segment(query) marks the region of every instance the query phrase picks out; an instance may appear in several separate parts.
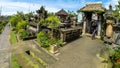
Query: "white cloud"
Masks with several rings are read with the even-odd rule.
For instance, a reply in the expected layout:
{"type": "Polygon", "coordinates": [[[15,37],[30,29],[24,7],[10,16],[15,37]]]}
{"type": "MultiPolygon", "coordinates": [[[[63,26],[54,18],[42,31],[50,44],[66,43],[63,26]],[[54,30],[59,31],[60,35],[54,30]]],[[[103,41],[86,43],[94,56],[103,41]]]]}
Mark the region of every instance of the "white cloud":
{"type": "Polygon", "coordinates": [[[45,0],[39,0],[38,2],[34,1],[32,2],[34,3],[30,2],[32,3],[28,2],[21,2],[18,0],[18,2],[12,2],[9,0],[0,0],[0,7],[1,5],[3,9],[2,10],[2,15],[10,15],[14,14],[18,11],[23,11],[25,13],[29,12],[29,9],[31,11],[35,11],[41,7],[42,5],[46,7],[44,8],[49,11],[47,12],[56,12],[60,10],[62,8],[68,10],[76,11],[84,6],[85,6],[86,2],[85,0],[72,0],[70,1],[68,0],[68,2],[65,2],[61,0],[57,0],[53,3],[48,0],[44,1],[45,0]]]}
{"type": "Polygon", "coordinates": [[[3,15],[11,15],[16,14],[16,12],[2,12],[3,15]]]}
{"type": "MultiPolygon", "coordinates": [[[[0,6],[2,6],[2,15],[10,15],[14,14],[18,11],[24,11],[22,12],[26,13],[30,11],[35,11],[41,7],[43,5],[41,4],[33,3],[19,2],[14,2],[4,1],[0,1],[0,6]]],[[[51,12],[55,12],[60,9],[57,9],[59,8],[49,6],[45,6],[45,9],[51,12]]]]}

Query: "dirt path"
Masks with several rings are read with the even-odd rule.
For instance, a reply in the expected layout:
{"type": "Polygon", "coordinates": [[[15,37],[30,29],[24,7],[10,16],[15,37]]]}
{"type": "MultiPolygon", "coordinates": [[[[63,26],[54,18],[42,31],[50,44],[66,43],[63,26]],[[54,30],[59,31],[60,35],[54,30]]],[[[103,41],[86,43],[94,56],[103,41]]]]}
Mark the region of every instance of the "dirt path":
{"type": "Polygon", "coordinates": [[[68,44],[62,48],[60,50],[60,55],[58,55],[59,60],[55,63],[49,66],[49,68],[103,68],[100,61],[96,55],[97,54],[98,54],[101,48],[104,44],[103,45],[102,41],[98,40],[90,40],[92,39],[88,37],[84,37],[82,38],[81,38],[72,42],[68,44]]]}

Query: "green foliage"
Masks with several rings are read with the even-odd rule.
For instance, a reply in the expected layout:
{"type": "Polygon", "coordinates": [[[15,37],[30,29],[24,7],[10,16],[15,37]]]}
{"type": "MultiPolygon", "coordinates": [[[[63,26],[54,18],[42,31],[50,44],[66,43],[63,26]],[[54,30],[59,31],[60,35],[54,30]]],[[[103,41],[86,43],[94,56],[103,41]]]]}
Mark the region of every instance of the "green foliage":
{"type": "Polygon", "coordinates": [[[118,5],[116,5],[116,9],[113,13],[113,17],[114,16],[119,19],[120,19],[120,12],[119,14],[120,10],[120,0],[118,1],[118,5]]]}
{"type": "Polygon", "coordinates": [[[114,64],[114,68],[119,68],[120,66],[120,49],[119,46],[117,51],[114,50],[111,56],[112,56],[112,60],[114,61],[113,64],[114,64]]]}
{"type": "Polygon", "coordinates": [[[16,27],[16,26],[18,22],[25,19],[25,17],[23,13],[21,12],[16,12],[18,13],[14,15],[10,18],[9,22],[10,22],[12,27],[16,27]]]}
{"type": "Polygon", "coordinates": [[[18,32],[19,35],[21,39],[23,39],[29,37],[29,32],[23,29],[20,29],[18,32]]]}
{"type": "Polygon", "coordinates": [[[38,18],[43,18],[43,19],[47,18],[47,12],[44,7],[45,6],[41,6],[40,9],[39,9],[36,11],[37,13],[40,17],[38,18]]]}
{"type": "Polygon", "coordinates": [[[14,26],[14,28],[17,24],[19,18],[16,16],[12,16],[12,18],[10,20],[11,26],[14,26]]]}
{"type": "Polygon", "coordinates": [[[11,16],[0,16],[0,22],[5,22],[3,23],[8,22],[8,20],[9,20],[11,16]]]}
{"type": "Polygon", "coordinates": [[[47,25],[53,29],[59,27],[60,25],[60,20],[57,16],[53,15],[52,15],[47,18],[46,19],[47,25]]]}
{"type": "Polygon", "coordinates": [[[0,33],[2,33],[2,31],[3,27],[4,27],[2,23],[0,25],[0,33]]]}
{"type": "Polygon", "coordinates": [[[51,37],[50,38],[50,34],[45,32],[46,31],[40,31],[42,32],[38,33],[37,38],[37,40],[43,48],[47,48],[45,49],[49,50],[51,45],[56,44],[59,46],[62,46],[62,41],[60,40],[55,39],[57,38],[51,37]]]}
{"type": "Polygon", "coordinates": [[[31,12],[26,14],[25,15],[25,19],[29,21],[31,17],[34,17],[33,12],[31,12]]]}
{"type": "Polygon", "coordinates": [[[41,31],[39,34],[38,32],[37,39],[41,46],[45,48],[49,48],[51,44],[50,45],[50,41],[47,35],[44,31],[41,31]]]}
{"type": "Polygon", "coordinates": [[[56,45],[61,47],[63,42],[61,41],[63,40],[57,40],[56,44],[58,44],[56,45]]]}
{"type": "Polygon", "coordinates": [[[51,45],[54,44],[56,44],[56,39],[53,37],[52,37],[48,40],[50,40],[51,45]]]}
{"type": "Polygon", "coordinates": [[[115,58],[115,60],[119,59],[120,57],[120,52],[115,52],[115,56],[114,54],[115,58]]]}
{"type": "Polygon", "coordinates": [[[68,13],[70,17],[78,16],[72,11],[69,11],[68,9],[68,13]]]}
{"type": "Polygon", "coordinates": [[[20,66],[17,61],[17,59],[13,54],[12,57],[12,68],[20,68],[20,66]]]}
{"type": "Polygon", "coordinates": [[[41,20],[40,18],[39,24],[44,25],[42,26],[47,26],[47,24],[43,18],[41,20]]]}
{"type": "Polygon", "coordinates": [[[39,58],[32,52],[30,52],[30,54],[32,57],[33,58],[39,63],[41,64],[46,68],[46,63],[39,58]]]}
{"type": "Polygon", "coordinates": [[[17,39],[15,33],[12,31],[11,30],[10,36],[10,40],[11,44],[13,44],[17,43],[17,39]]]}
{"type": "Polygon", "coordinates": [[[42,31],[38,33],[37,37],[38,39],[42,37],[46,37],[46,35],[45,31],[42,31]]]}
{"type": "Polygon", "coordinates": [[[120,64],[119,63],[115,63],[115,64],[114,68],[120,68],[120,64]]]}
{"type": "Polygon", "coordinates": [[[51,13],[49,13],[48,17],[46,19],[42,18],[39,20],[39,23],[44,26],[48,26],[52,28],[52,29],[56,28],[60,26],[60,21],[58,17],[51,13]]]}
{"type": "Polygon", "coordinates": [[[8,22],[0,21],[0,33],[2,33],[3,28],[4,28],[7,23],[8,22]]]}
{"type": "Polygon", "coordinates": [[[109,52],[110,56],[114,56],[115,54],[115,50],[109,46],[108,50],[109,48],[109,52]]]}
{"type": "Polygon", "coordinates": [[[17,27],[16,25],[17,30],[21,29],[25,29],[28,23],[27,22],[27,21],[20,20],[22,21],[18,22],[17,27]]]}
{"type": "Polygon", "coordinates": [[[48,17],[56,14],[53,13],[47,13],[48,17]]]}
{"type": "Polygon", "coordinates": [[[28,66],[29,66],[33,68],[39,68],[39,66],[40,65],[36,64],[30,60],[31,59],[27,57],[26,54],[22,53],[21,56],[26,62],[28,66]]]}

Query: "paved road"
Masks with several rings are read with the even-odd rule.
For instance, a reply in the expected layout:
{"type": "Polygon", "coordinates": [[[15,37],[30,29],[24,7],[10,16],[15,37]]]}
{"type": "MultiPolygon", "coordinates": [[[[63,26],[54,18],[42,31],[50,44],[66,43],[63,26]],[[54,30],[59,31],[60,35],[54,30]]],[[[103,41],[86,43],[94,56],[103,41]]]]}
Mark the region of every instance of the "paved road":
{"type": "Polygon", "coordinates": [[[102,65],[100,61],[96,55],[97,54],[98,54],[100,50],[103,45],[102,41],[98,40],[90,40],[92,39],[88,37],[84,37],[82,38],[81,38],[72,42],[68,44],[62,48],[60,50],[60,55],[58,55],[59,60],[55,63],[49,66],[49,68],[105,68],[103,67],[102,66],[102,65]]]}
{"type": "Polygon", "coordinates": [[[10,68],[10,47],[9,40],[10,28],[8,23],[5,27],[3,32],[2,33],[1,35],[0,33],[0,68],[10,68]]]}

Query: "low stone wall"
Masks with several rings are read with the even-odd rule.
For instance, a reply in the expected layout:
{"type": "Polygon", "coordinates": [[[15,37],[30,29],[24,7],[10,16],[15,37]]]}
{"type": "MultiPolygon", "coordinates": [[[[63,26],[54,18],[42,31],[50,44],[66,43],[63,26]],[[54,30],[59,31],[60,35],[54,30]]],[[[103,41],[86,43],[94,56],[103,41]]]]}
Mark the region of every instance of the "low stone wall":
{"type": "Polygon", "coordinates": [[[49,65],[57,61],[58,60],[55,56],[44,49],[35,41],[33,41],[34,47],[38,49],[38,51],[34,50],[32,50],[36,56],[42,59],[45,63],[49,65]]]}
{"type": "Polygon", "coordinates": [[[30,36],[22,39],[25,41],[26,40],[36,39],[38,37],[34,36],[30,36]]]}

